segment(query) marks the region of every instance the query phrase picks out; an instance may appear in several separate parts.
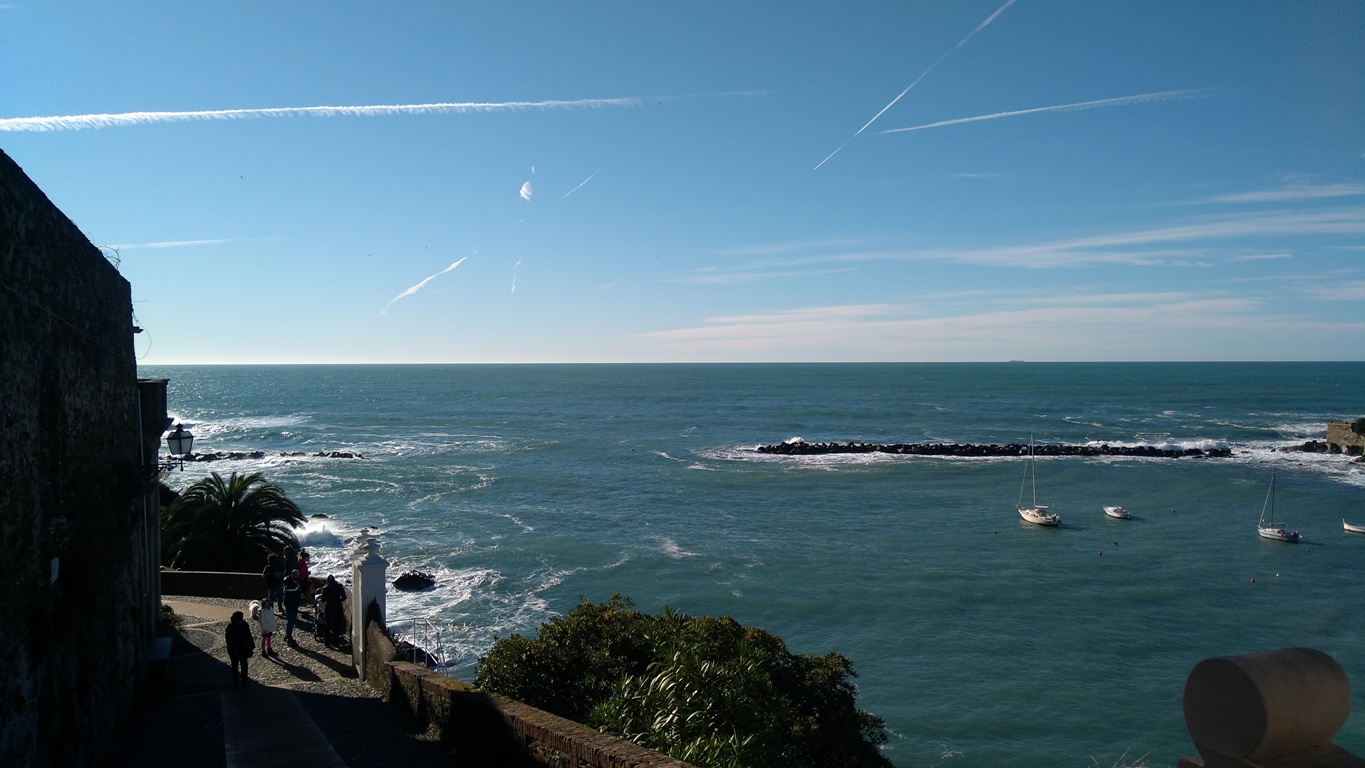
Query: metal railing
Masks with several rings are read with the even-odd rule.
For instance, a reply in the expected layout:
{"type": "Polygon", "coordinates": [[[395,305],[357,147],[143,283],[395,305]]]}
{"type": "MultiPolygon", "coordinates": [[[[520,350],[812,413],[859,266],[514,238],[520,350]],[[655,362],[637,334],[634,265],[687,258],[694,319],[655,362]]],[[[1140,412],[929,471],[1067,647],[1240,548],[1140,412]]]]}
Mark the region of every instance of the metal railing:
{"type": "Polygon", "coordinates": [[[444,621],[424,618],[408,620],[396,620],[390,623],[388,628],[395,645],[400,646],[400,658],[422,665],[429,669],[450,676],[451,670],[459,660],[458,655],[451,646],[451,640],[456,634],[457,623],[453,621],[444,621]]]}

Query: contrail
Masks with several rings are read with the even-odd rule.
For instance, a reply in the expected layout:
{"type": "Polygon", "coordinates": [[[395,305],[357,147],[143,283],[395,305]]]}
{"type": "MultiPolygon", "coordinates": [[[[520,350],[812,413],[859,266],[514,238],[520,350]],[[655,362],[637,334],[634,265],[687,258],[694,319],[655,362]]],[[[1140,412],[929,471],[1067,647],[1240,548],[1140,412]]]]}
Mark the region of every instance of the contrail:
{"type": "Polygon", "coordinates": [[[512,274],[512,278],[511,291],[509,295],[514,295],[516,290],[516,271],[520,264],[522,260],[518,259],[513,268],[512,274]]]}
{"type": "Polygon", "coordinates": [[[245,119],[267,117],[326,117],[349,116],[370,117],[403,114],[424,114],[471,113],[511,111],[536,111],[640,106],[642,99],[634,97],[621,98],[498,102],[440,103],[361,106],[329,106],[163,112],[138,112],[65,116],[0,118],[0,131],[24,131],[37,132],[94,129],[158,123],[245,119]]]}
{"type": "Polygon", "coordinates": [[[1195,98],[1208,93],[1210,89],[1186,89],[1158,92],[1060,105],[996,113],[971,117],[946,120],[918,126],[883,130],[879,133],[887,134],[913,131],[1022,115],[1052,112],[1075,111],[1169,100],[1195,98]]]}
{"type": "Polygon", "coordinates": [[[586,185],[594,177],[601,171],[600,167],[574,188],[564,195],[562,199],[564,199],[571,195],[579,189],[586,185]]]}
{"type": "Polygon", "coordinates": [[[432,280],[437,277],[453,270],[469,257],[463,257],[452,264],[443,270],[424,279],[417,284],[407,289],[394,298],[384,306],[380,313],[381,316],[386,314],[388,308],[401,299],[416,293],[432,280]]]}
{"type": "Polygon", "coordinates": [[[852,141],[888,110],[953,53],[967,43],[972,37],[991,23],[1016,1],[1007,0],[1004,4],[983,21],[965,37],[935,61],[918,77],[897,96],[848,139],[812,169],[817,170],[852,141]]]}

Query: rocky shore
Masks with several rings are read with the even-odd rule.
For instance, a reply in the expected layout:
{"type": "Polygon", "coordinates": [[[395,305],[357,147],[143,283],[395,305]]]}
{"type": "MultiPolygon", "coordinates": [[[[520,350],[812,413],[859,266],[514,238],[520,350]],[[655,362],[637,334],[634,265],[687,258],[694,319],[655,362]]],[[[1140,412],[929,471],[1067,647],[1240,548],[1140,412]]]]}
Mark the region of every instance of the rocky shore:
{"type": "MultiPolygon", "coordinates": [[[[905,455],[964,457],[994,457],[1027,456],[1030,450],[1029,444],[900,443],[890,444],[858,442],[825,442],[809,443],[799,439],[792,439],[777,444],[757,446],[758,453],[800,456],[809,455],[883,453],[905,455]]],[[[1198,457],[1224,458],[1232,456],[1232,450],[1224,448],[1193,448],[1177,449],[1152,446],[1064,445],[1039,444],[1032,446],[1033,454],[1040,456],[1122,456],[1168,458],[1198,457]]]]}
{"type": "Polygon", "coordinates": [[[1348,446],[1344,451],[1341,445],[1317,440],[1312,440],[1299,445],[1282,448],[1282,452],[1294,452],[1325,453],[1356,456],[1362,456],[1360,447],[1348,446]]]}

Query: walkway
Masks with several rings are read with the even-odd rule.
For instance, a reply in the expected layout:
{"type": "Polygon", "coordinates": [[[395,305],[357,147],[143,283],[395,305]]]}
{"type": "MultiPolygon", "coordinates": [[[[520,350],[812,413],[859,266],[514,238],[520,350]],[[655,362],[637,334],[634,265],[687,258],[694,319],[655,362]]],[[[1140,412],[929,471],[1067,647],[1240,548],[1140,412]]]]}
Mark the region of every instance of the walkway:
{"type": "MultiPolygon", "coordinates": [[[[169,691],[136,714],[131,728],[110,752],[105,764],[113,768],[206,766],[210,768],[361,768],[430,768],[466,765],[446,746],[425,737],[401,710],[382,701],[368,686],[356,679],[349,654],[327,648],[312,635],[312,615],[304,611],[295,633],[299,644],[293,648],[283,642],[283,631],[275,633],[278,658],[264,658],[258,653],[249,662],[250,687],[234,690],[222,636],[232,611],[245,609],[241,601],[169,596],[165,601],[183,619],[169,667],[169,691]]],[[[259,641],[259,628],[252,622],[253,633],[259,641]]]]}

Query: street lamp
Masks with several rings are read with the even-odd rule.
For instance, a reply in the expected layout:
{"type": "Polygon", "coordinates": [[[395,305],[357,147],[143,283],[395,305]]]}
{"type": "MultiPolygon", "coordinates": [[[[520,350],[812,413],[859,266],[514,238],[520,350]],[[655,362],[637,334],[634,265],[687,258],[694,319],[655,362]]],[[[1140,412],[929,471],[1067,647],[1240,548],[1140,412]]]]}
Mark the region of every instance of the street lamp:
{"type": "Polygon", "coordinates": [[[171,455],[178,458],[169,458],[159,462],[158,469],[167,471],[173,467],[183,469],[183,457],[191,452],[194,436],[179,423],[175,423],[175,429],[167,435],[166,442],[171,455]]]}

